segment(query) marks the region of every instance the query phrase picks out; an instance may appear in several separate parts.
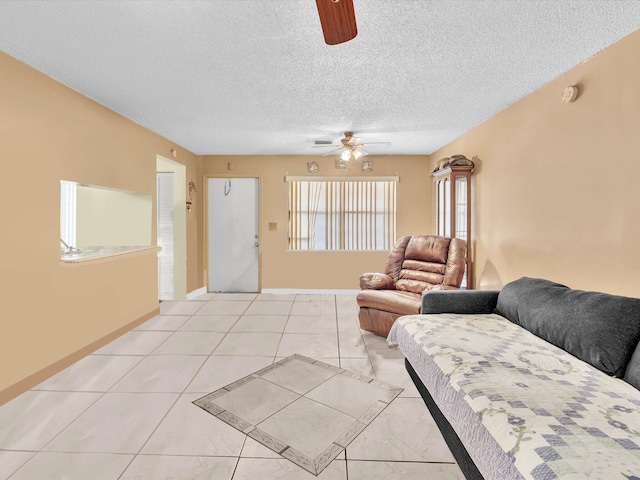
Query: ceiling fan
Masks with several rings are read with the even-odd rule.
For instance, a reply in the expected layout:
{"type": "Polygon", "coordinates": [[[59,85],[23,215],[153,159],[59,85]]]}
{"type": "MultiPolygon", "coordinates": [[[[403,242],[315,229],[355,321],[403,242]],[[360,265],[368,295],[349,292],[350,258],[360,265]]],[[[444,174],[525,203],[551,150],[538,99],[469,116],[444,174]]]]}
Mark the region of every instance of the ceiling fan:
{"type": "Polygon", "coordinates": [[[343,151],[340,156],[341,160],[346,161],[353,159],[356,160],[363,156],[370,154],[361,147],[374,146],[388,146],[392,144],[389,142],[381,142],[361,143],[360,138],[354,136],[354,132],[344,132],[344,137],[340,141],[341,145],[333,144],[316,144],[310,148],[332,148],[332,150],[322,155],[324,156],[331,155],[341,150],[343,151]]]}
{"type": "Polygon", "coordinates": [[[328,45],[334,45],[346,42],[354,38],[357,34],[357,28],[353,3],[353,0],[316,0],[318,12],[325,40],[328,45]]]}

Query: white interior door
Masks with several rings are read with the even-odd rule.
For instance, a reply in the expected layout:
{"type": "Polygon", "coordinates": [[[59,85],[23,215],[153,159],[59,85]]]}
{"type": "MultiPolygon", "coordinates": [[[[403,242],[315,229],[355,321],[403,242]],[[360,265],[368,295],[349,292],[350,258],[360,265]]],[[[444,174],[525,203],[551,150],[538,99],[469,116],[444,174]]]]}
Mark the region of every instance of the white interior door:
{"type": "Polygon", "coordinates": [[[174,173],[170,172],[157,172],[157,245],[163,247],[158,254],[158,280],[159,300],[174,300],[175,296],[174,289],[174,173]]]}
{"type": "Polygon", "coordinates": [[[259,287],[258,234],[258,178],[208,178],[208,248],[209,266],[208,291],[213,292],[257,292],[259,287]]]}

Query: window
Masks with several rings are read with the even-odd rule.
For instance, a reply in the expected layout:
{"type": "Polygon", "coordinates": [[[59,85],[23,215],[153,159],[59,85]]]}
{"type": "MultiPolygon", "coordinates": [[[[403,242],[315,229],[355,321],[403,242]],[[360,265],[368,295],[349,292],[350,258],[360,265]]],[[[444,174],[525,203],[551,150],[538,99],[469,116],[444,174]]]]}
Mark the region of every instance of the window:
{"type": "Polygon", "coordinates": [[[61,249],[66,243],[69,247],[106,246],[147,246],[151,245],[153,199],[151,194],[140,193],[100,186],[79,184],[80,183],[60,180],[60,243],[61,249]]]}
{"type": "Polygon", "coordinates": [[[395,241],[396,211],[396,189],[397,177],[372,178],[361,179],[355,178],[343,179],[308,177],[286,177],[289,184],[289,250],[389,250],[395,241]]]}
{"type": "Polygon", "coordinates": [[[62,181],[60,183],[60,239],[69,246],[76,246],[76,215],[77,201],[76,184],[72,182],[62,181]]]}

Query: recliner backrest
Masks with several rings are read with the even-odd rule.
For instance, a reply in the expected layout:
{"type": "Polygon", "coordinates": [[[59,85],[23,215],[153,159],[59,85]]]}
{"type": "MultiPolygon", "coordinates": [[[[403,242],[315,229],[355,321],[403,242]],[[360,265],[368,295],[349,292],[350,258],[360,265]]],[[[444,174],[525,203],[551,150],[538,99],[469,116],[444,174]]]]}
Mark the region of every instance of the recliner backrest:
{"type": "Polygon", "coordinates": [[[459,287],[464,274],[466,254],[466,242],[460,239],[446,237],[422,235],[424,236],[406,236],[399,239],[390,254],[384,272],[393,279],[397,290],[419,293],[434,286],[443,284],[455,287],[459,287]]]}

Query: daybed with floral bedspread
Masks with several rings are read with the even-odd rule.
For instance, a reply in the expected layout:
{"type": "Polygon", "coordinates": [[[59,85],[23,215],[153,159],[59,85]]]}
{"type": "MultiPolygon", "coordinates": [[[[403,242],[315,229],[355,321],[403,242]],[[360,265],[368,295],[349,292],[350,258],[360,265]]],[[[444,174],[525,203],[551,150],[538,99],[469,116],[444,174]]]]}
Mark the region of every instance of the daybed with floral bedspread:
{"type": "Polygon", "coordinates": [[[640,339],[640,299],[574,290],[546,280],[523,278],[505,286],[502,291],[459,291],[425,292],[421,314],[402,317],[396,321],[388,338],[389,343],[398,343],[407,360],[406,365],[467,478],[480,478],[502,480],[528,479],[543,480],[559,478],[571,479],[640,480],[640,349],[636,348],[640,339]]]}

